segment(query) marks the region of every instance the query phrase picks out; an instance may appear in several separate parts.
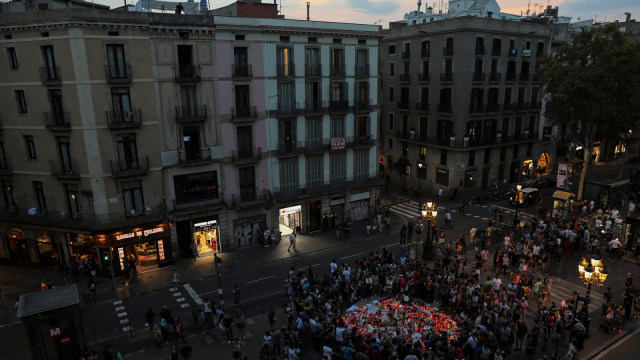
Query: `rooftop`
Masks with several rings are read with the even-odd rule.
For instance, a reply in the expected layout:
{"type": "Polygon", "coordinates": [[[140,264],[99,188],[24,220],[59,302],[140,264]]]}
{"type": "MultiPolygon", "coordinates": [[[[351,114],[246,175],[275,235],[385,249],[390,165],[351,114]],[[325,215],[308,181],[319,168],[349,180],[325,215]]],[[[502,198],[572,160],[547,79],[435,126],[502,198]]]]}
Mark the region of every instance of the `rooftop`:
{"type": "Polygon", "coordinates": [[[78,290],[76,285],[69,285],[65,286],[59,286],[53,289],[25,294],[19,297],[19,301],[17,317],[20,318],[65,307],[72,305],[79,304],[79,299],[78,290]]]}

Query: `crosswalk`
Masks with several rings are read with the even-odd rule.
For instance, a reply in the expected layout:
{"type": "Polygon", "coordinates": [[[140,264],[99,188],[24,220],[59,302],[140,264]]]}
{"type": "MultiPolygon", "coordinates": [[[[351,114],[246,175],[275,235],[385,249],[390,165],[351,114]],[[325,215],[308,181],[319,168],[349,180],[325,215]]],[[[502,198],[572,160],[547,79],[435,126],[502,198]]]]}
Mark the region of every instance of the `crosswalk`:
{"type": "MultiPolygon", "coordinates": [[[[586,288],[584,285],[580,285],[558,278],[554,278],[549,297],[549,307],[553,303],[551,302],[556,301],[558,308],[562,300],[573,299],[573,291],[575,291],[582,297],[586,296],[586,288]]],[[[590,294],[591,302],[589,306],[589,313],[600,312],[602,304],[604,303],[603,294],[599,292],[592,287],[592,290],[590,294]]],[[[529,306],[526,312],[525,316],[532,319],[536,318],[536,310],[537,308],[532,297],[529,300],[529,306]]],[[[581,300],[577,310],[579,311],[582,307],[583,302],[581,300]]]]}
{"type": "MultiPolygon", "coordinates": [[[[492,207],[501,209],[503,215],[507,218],[514,215],[515,211],[516,210],[500,206],[482,204],[472,205],[470,212],[464,213],[464,216],[471,217],[485,221],[488,221],[492,216],[489,210],[492,207]]],[[[421,217],[421,213],[420,208],[421,204],[415,201],[405,201],[407,202],[398,203],[390,206],[389,209],[391,213],[403,217],[408,220],[415,219],[421,217]]],[[[529,221],[533,216],[527,213],[521,212],[521,217],[522,221],[529,221]]],[[[445,207],[439,207],[438,210],[442,214],[447,210],[445,207]]],[[[457,209],[449,209],[452,214],[457,213],[457,209]]]]}

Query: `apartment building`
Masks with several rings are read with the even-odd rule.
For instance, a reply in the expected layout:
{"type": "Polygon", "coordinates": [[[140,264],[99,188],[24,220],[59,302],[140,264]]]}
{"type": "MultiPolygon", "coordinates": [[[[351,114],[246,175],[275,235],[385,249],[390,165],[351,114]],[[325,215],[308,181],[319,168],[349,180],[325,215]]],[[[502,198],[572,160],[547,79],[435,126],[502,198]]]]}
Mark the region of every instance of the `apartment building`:
{"type": "Polygon", "coordinates": [[[260,244],[263,230],[283,225],[306,232],[320,229],[321,214],[328,213],[359,219],[368,216],[377,195],[377,90],[379,28],[375,26],[278,19],[275,4],[268,15],[261,3],[261,18],[163,14],[76,8],[0,14],[0,46],[7,56],[0,57],[0,93],[12,103],[0,110],[3,127],[0,145],[0,173],[4,203],[0,203],[0,259],[20,264],[61,265],[74,258],[90,259],[106,270],[111,260],[118,276],[134,261],[142,270],[169,264],[177,253],[190,254],[193,243],[203,253],[235,249],[260,244]]]}
{"type": "Polygon", "coordinates": [[[535,74],[536,60],[548,51],[550,36],[549,26],[546,22],[529,19],[510,19],[484,11],[485,16],[462,14],[455,16],[422,16],[420,22],[414,22],[408,17],[409,26],[393,26],[381,43],[381,103],[383,108],[381,123],[381,153],[392,181],[402,184],[410,189],[415,188],[435,192],[442,187],[446,192],[452,189],[478,191],[506,181],[511,183],[535,176],[537,170],[550,171],[551,141],[542,141],[542,86],[535,74]]]}

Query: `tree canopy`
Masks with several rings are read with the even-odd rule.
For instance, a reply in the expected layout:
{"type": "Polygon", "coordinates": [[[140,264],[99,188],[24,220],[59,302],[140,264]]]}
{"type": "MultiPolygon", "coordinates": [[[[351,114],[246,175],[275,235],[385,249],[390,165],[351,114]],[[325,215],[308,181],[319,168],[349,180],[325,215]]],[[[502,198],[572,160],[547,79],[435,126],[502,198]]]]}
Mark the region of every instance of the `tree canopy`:
{"type": "Polygon", "coordinates": [[[575,139],[581,142],[584,148],[584,162],[577,197],[581,198],[587,167],[591,159],[591,152],[596,135],[605,130],[610,133],[617,133],[634,129],[640,123],[640,43],[631,40],[621,31],[619,24],[610,24],[602,27],[596,27],[574,34],[570,42],[551,51],[537,63],[537,72],[545,86],[547,97],[545,115],[551,122],[565,127],[575,139]]]}

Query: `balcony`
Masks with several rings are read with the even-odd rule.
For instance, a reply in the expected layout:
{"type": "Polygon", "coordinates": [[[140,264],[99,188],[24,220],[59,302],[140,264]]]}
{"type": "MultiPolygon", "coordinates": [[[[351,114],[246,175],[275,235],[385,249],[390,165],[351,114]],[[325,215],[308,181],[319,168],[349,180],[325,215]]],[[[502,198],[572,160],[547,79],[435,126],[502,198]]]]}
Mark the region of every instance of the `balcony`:
{"type": "Polygon", "coordinates": [[[321,68],[322,70],[321,64],[306,64],[305,69],[305,75],[308,77],[321,77],[322,73],[321,68]]]}
{"type": "Polygon", "coordinates": [[[175,71],[175,81],[179,83],[198,83],[201,79],[200,73],[200,69],[199,65],[189,64],[181,66],[176,64],[174,67],[175,71]]]}
{"type": "Polygon", "coordinates": [[[349,104],[348,100],[331,100],[329,103],[329,112],[340,112],[340,113],[349,111],[349,104]]]}
{"type": "Polygon", "coordinates": [[[452,56],[453,54],[453,49],[452,45],[451,47],[448,46],[443,48],[443,56],[452,56]]]}
{"type": "Polygon", "coordinates": [[[452,82],[453,80],[453,73],[450,72],[440,73],[440,78],[441,82],[452,82]]]}
{"type": "Polygon", "coordinates": [[[277,76],[281,78],[294,77],[295,75],[295,64],[291,63],[287,63],[289,64],[277,64],[277,76]]]}
{"type": "Polygon", "coordinates": [[[190,106],[175,106],[176,116],[176,123],[188,124],[199,123],[206,121],[207,117],[207,109],[206,105],[192,105],[190,106]]]}
{"type": "Polygon", "coordinates": [[[49,209],[45,211],[34,213],[32,209],[19,207],[11,209],[0,209],[0,221],[23,224],[30,224],[42,227],[59,227],[69,229],[76,229],[84,231],[89,228],[93,230],[110,230],[115,228],[134,227],[141,225],[147,225],[151,223],[157,223],[165,221],[165,217],[166,213],[164,204],[154,206],[150,206],[140,209],[131,209],[124,211],[97,214],[81,211],[75,213],[71,213],[67,210],[59,210],[49,209]]]}
{"type": "Polygon", "coordinates": [[[302,142],[289,141],[278,142],[278,149],[277,153],[278,157],[296,156],[304,152],[304,147],[302,142]]]}
{"type": "Polygon", "coordinates": [[[528,73],[521,73],[519,77],[519,80],[523,82],[526,82],[530,80],[530,74],[528,73]]]}
{"type": "Polygon", "coordinates": [[[515,109],[519,112],[522,111],[526,111],[530,110],[531,106],[531,104],[530,103],[526,103],[522,102],[524,103],[517,103],[517,108],[515,109]]]}
{"type": "Polygon", "coordinates": [[[430,56],[430,49],[426,48],[422,48],[421,51],[421,57],[424,58],[429,58],[430,56]]]}
{"type": "Polygon", "coordinates": [[[241,65],[233,64],[232,67],[232,76],[234,79],[238,79],[251,78],[252,76],[252,66],[250,65],[241,65]]]}
{"type": "Polygon", "coordinates": [[[11,158],[0,158],[0,175],[9,175],[13,173],[13,170],[11,164],[11,158]]]}
{"type": "Polygon", "coordinates": [[[537,133],[514,135],[506,137],[499,133],[495,133],[490,136],[483,138],[477,138],[465,136],[461,138],[457,138],[452,134],[446,134],[441,137],[429,137],[424,134],[420,134],[398,131],[395,138],[415,143],[422,144],[433,145],[446,148],[462,149],[478,147],[493,146],[496,144],[501,144],[516,143],[524,141],[531,141],[539,138],[537,133]]]}
{"type": "Polygon", "coordinates": [[[318,115],[322,115],[326,113],[327,108],[326,104],[327,103],[323,104],[319,101],[312,101],[306,103],[304,108],[305,110],[305,114],[308,116],[318,115]]]}
{"type": "Polygon", "coordinates": [[[240,122],[245,121],[252,121],[257,119],[257,115],[256,106],[250,106],[245,108],[240,108],[232,107],[231,110],[232,117],[232,121],[236,121],[240,122]]]}
{"type": "Polygon", "coordinates": [[[56,86],[61,84],[60,67],[40,67],[40,73],[41,81],[43,85],[50,86],[56,86]]]}
{"type": "Polygon", "coordinates": [[[430,74],[428,73],[419,73],[418,80],[421,82],[429,82],[430,80],[430,74]]]}
{"type": "Polygon", "coordinates": [[[478,56],[484,56],[485,54],[485,47],[483,46],[476,46],[475,51],[475,55],[478,56]]]}
{"type": "Polygon", "coordinates": [[[246,149],[232,150],[232,157],[233,161],[236,165],[247,164],[255,162],[261,160],[261,148],[255,148],[257,149],[249,148],[244,148],[246,149]]]}
{"type": "Polygon", "coordinates": [[[369,77],[369,65],[367,64],[356,64],[355,71],[355,76],[358,77],[369,77]]]}
{"type": "Polygon", "coordinates": [[[405,60],[409,60],[411,57],[411,53],[408,49],[407,51],[403,51],[401,55],[402,59],[405,60]]]}
{"type": "Polygon", "coordinates": [[[486,108],[486,112],[491,113],[500,112],[501,107],[500,104],[487,104],[486,108]]]}
{"type": "Polygon", "coordinates": [[[501,56],[501,48],[499,47],[493,47],[492,50],[492,56],[497,57],[497,56],[501,56]]]}
{"type": "Polygon", "coordinates": [[[484,113],[485,109],[484,105],[482,104],[471,104],[469,109],[469,113],[471,114],[475,114],[484,113]]]}
{"type": "Polygon", "coordinates": [[[245,192],[241,194],[232,194],[232,207],[238,209],[256,207],[262,206],[270,199],[268,190],[258,190],[254,192],[245,191],[245,192]]]}
{"type": "Polygon", "coordinates": [[[44,112],[43,117],[45,128],[55,131],[65,131],[71,129],[70,117],[68,112],[44,112]]]}
{"type": "Polygon", "coordinates": [[[503,112],[511,112],[516,111],[517,107],[515,103],[507,103],[503,105],[503,112]]]}
{"type": "Polygon", "coordinates": [[[173,201],[172,208],[171,212],[176,212],[213,209],[218,208],[224,205],[222,197],[218,196],[217,198],[213,198],[204,200],[201,199],[193,201],[185,201],[177,202],[174,198],[173,201]]]}
{"type": "Polygon", "coordinates": [[[483,82],[485,79],[485,73],[481,73],[475,72],[472,75],[472,81],[475,82],[483,82]]]}
{"type": "Polygon", "coordinates": [[[132,81],[132,77],[131,66],[127,64],[124,68],[120,69],[112,68],[108,65],[105,65],[106,79],[107,83],[116,84],[125,83],[129,83],[132,81]]]}
{"type": "Polygon", "coordinates": [[[489,82],[500,82],[501,80],[501,73],[493,73],[493,72],[489,74],[489,82]]]}
{"type": "Polygon", "coordinates": [[[331,64],[330,71],[330,76],[335,77],[344,77],[345,75],[345,68],[344,64],[331,64]]]}
{"type": "Polygon", "coordinates": [[[116,130],[130,128],[135,128],[140,127],[141,123],[141,109],[135,109],[125,114],[121,113],[123,112],[106,111],[107,121],[109,128],[116,130]]]}
{"type": "Polygon", "coordinates": [[[416,105],[416,110],[422,112],[429,112],[429,103],[423,102],[417,102],[416,105]]]}
{"type": "Polygon", "coordinates": [[[437,107],[437,112],[442,113],[452,113],[452,105],[450,104],[438,104],[437,107]]]}
{"type": "Polygon", "coordinates": [[[372,110],[372,106],[373,100],[365,100],[359,101],[361,100],[356,99],[354,103],[354,111],[357,112],[368,112],[372,110]]]}
{"type": "Polygon", "coordinates": [[[356,149],[361,148],[367,148],[371,147],[375,145],[375,141],[376,140],[372,139],[371,133],[363,136],[353,136],[347,137],[346,142],[346,147],[348,148],[352,148],[356,149]]]}
{"type": "Polygon", "coordinates": [[[506,81],[509,82],[515,82],[517,78],[517,74],[515,73],[507,73],[506,76],[506,81]]]}
{"type": "Polygon", "coordinates": [[[399,77],[400,82],[410,82],[411,80],[411,74],[407,73],[408,74],[400,74],[399,77]]]}
{"type": "Polygon", "coordinates": [[[281,117],[296,117],[302,114],[301,104],[291,101],[286,102],[282,102],[278,104],[278,108],[276,111],[276,116],[281,117]]]}
{"type": "Polygon", "coordinates": [[[324,184],[322,180],[316,181],[308,181],[306,186],[291,187],[285,188],[276,188],[273,195],[279,201],[293,200],[301,197],[310,196],[335,191],[339,191],[351,189],[364,186],[371,186],[380,185],[384,183],[386,179],[383,177],[379,177],[363,175],[345,179],[333,179],[329,182],[324,184]]]}
{"type": "Polygon", "coordinates": [[[149,162],[147,156],[138,156],[133,162],[132,159],[121,159],[113,161],[113,160],[110,161],[111,173],[113,177],[119,177],[132,176],[146,174],[149,170],[149,162]]]}
{"type": "Polygon", "coordinates": [[[199,150],[179,150],[179,165],[184,166],[189,166],[203,164],[215,161],[212,157],[210,148],[204,148],[199,150]]]}
{"type": "Polygon", "coordinates": [[[70,162],[66,162],[55,160],[50,160],[49,162],[51,175],[59,178],[66,179],[75,179],[81,177],[78,169],[78,160],[71,160],[70,162]]]}
{"type": "Polygon", "coordinates": [[[324,139],[307,139],[304,146],[304,153],[318,153],[325,152],[330,150],[331,139],[326,138],[324,139]]]}
{"type": "Polygon", "coordinates": [[[406,101],[402,101],[397,103],[397,109],[402,110],[410,110],[411,106],[410,107],[410,102],[406,101]]]}
{"type": "Polygon", "coordinates": [[[540,102],[532,102],[531,105],[531,109],[533,110],[537,110],[541,109],[542,105],[542,103],[540,102]]]}

